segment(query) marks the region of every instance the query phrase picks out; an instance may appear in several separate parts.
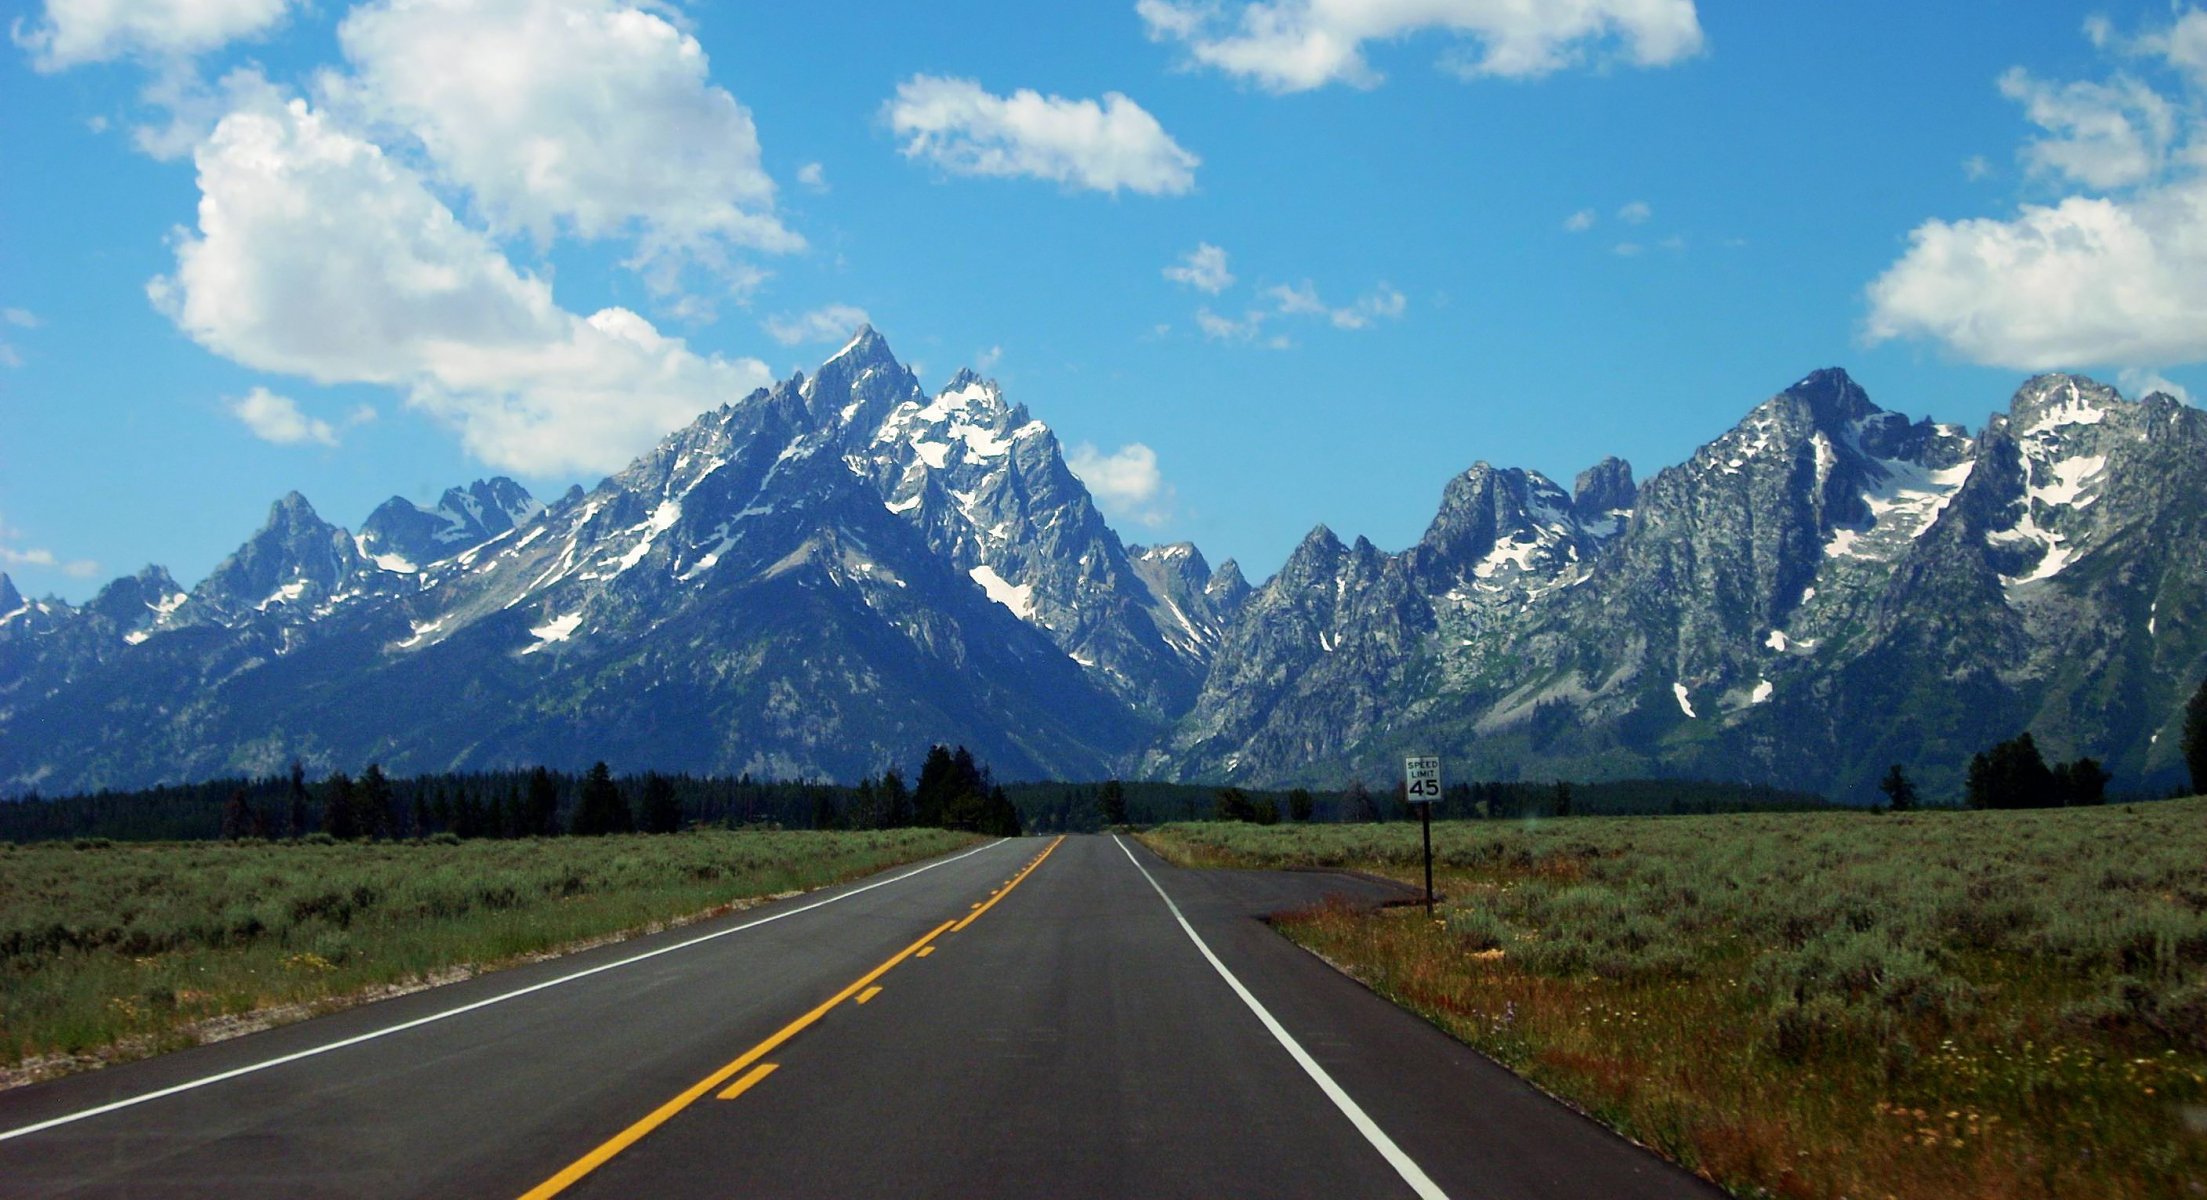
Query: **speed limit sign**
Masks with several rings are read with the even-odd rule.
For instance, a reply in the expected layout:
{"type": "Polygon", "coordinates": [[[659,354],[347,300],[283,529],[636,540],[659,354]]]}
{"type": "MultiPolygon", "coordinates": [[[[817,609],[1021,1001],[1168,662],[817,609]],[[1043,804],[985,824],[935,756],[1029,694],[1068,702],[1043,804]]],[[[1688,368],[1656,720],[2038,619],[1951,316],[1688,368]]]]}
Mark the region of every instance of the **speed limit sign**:
{"type": "Polygon", "coordinates": [[[1438,801],[1442,795],[1441,772],[1441,760],[1436,756],[1414,756],[1405,758],[1406,800],[1415,804],[1428,804],[1438,801]]]}

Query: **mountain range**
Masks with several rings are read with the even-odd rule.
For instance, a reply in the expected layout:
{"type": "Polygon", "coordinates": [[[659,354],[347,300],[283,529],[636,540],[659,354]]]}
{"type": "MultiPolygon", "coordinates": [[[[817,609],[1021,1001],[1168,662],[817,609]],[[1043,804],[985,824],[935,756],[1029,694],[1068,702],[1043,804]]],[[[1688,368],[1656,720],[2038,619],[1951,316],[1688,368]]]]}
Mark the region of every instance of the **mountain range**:
{"type": "Polygon", "coordinates": [[[1131,545],[1109,526],[1048,427],[971,371],[931,394],[869,327],[820,367],[700,416],[615,476],[544,503],[502,477],[448,490],[433,508],[393,497],[353,531],[328,523],[296,492],[276,501],[263,528],[190,590],[157,566],[111,583],[83,606],[25,598],[0,575],[0,792],[77,791],[287,769],[428,771],[542,763],[846,779],[914,761],[930,742],[965,743],[1006,778],[1152,777],[1261,786],[1391,780],[1405,751],[1443,754],[1453,779],[1699,777],[1778,784],[1866,802],[1889,763],[1904,764],[1931,795],[1954,794],[1970,753],[2028,727],[2052,755],[2100,757],[2130,789],[2175,782],[2182,707],[2207,665],[2207,415],[2159,393],[2135,402],[2081,376],[2037,376],[1975,432],[1882,410],[1841,370],[1816,371],[1754,408],[1734,429],[1644,481],[1612,457],[1563,486],[1534,471],[1477,463],[1446,484],[1427,534],[1400,552],[1314,528],[1273,577],[1253,587],[1231,560],[1213,568],[1193,544],[1131,545]]]}

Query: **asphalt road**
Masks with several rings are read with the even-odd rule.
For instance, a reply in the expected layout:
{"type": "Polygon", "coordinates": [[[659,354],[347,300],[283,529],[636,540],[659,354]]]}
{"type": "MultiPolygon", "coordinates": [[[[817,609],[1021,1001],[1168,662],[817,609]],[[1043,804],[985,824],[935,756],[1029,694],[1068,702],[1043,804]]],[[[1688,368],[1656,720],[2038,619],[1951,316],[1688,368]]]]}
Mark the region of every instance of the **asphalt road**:
{"type": "Polygon", "coordinates": [[[1333,971],[1252,918],[1338,892],[1368,902],[1388,896],[1387,885],[1331,874],[1179,871],[1123,838],[1016,839],[736,916],[121,1067],[0,1093],[0,1197],[788,1197],[1191,1196],[1532,1198],[1715,1197],[1716,1191],[1591,1123],[1333,971]]]}

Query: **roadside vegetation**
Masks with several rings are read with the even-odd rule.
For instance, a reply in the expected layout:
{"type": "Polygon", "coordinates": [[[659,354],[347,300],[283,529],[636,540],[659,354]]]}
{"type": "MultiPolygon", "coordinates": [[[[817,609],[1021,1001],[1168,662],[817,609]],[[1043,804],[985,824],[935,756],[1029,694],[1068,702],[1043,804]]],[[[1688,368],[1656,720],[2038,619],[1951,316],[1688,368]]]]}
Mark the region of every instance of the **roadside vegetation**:
{"type": "Polygon", "coordinates": [[[101,839],[0,846],[0,1080],[16,1082],[156,1052],[631,933],[732,911],[762,898],[820,887],[969,845],[976,837],[953,830],[904,828],[855,832],[697,831],[682,834],[463,841],[448,834],[423,840],[341,842],[320,833],[295,842],[114,843],[101,839]]]}
{"type": "MultiPolygon", "coordinates": [[[[1434,922],[1419,908],[1318,908],[1279,919],[1286,934],[1530,1079],[1742,1195],[1797,1197],[2192,1197],[2207,1190],[2207,800],[2012,811],[1786,814],[1436,823],[1436,887],[1445,897],[1434,922]]],[[[1356,868],[1416,883],[1422,861],[1416,825],[1295,826],[1221,822],[1164,826],[1145,839],[1171,859],[1195,865],[1356,868]]]]}

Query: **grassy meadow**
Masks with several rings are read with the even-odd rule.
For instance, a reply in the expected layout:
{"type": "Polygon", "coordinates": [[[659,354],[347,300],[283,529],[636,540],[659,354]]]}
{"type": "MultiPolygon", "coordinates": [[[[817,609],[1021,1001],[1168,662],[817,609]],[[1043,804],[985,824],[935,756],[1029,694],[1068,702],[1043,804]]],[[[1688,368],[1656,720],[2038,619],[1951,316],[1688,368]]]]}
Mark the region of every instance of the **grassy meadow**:
{"type": "MultiPolygon", "coordinates": [[[[1436,824],[1433,832],[1440,910],[1319,908],[1281,918],[1284,933],[1561,1097],[1742,1195],[1822,1198],[2187,1197],[2207,1195],[2207,799],[2108,808],[2003,812],[1781,814],[1436,824]]],[[[1418,826],[1404,823],[1343,826],[1172,825],[1145,836],[1158,851],[1191,866],[1353,867],[1421,883],[1418,826]]]]}
{"type": "Polygon", "coordinates": [[[109,843],[99,840],[0,846],[0,1079],[19,1081],[191,1044],[241,1023],[302,1016],[389,990],[447,979],[568,947],[740,907],[748,901],[843,881],[969,844],[974,836],[930,828],[869,832],[695,832],[677,835],[470,841],[109,843]]]}

